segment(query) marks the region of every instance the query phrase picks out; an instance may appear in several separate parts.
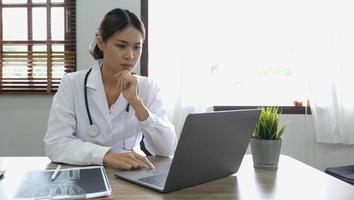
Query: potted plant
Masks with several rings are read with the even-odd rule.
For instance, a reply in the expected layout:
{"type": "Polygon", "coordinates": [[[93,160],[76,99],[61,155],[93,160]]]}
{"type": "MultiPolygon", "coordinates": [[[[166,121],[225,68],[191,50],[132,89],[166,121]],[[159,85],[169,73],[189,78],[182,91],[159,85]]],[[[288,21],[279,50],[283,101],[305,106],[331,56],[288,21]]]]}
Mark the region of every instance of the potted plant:
{"type": "Polygon", "coordinates": [[[286,122],[280,126],[279,123],[278,107],[261,107],[261,112],[252,135],[251,141],[251,149],[254,166],[255,168],[268,169],[277,169],[279,159],[283,133],[286,126],[286,122]]]}

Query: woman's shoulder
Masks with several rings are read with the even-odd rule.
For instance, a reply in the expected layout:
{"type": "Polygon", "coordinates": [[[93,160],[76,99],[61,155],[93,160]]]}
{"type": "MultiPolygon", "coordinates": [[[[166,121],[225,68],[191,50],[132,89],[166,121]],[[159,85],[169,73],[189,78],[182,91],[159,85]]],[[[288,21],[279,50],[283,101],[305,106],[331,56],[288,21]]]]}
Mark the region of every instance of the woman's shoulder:
{"type": "Polygon", "coordinates": [[[100,66],[100,60],[95,60],[97,61],[93,62],[89,68],[85,67],[87,69],[82,69],[77,71],[68,73],[64,75],[63,79],[67,79],[67,81],[71,81],[78,82],[76,81],[82,82],[90,69],[92,69],[92,71],[98,70],[100,66]]]}
{"type": "Polygon", "coordinates": [[[81,70],[73,72],[68,73],[63,76],[66,77],[70,79],[74,79],[78,77],[80,77],[87,73],[87,71],[90,69],[84,69],[86,70],[81,70]]]}
{"type": "Polygon", "coordinates": [[[68,90],[69,88],[72,90],[76,90],[76,88],[82,88],[84,84],[84,80],[83,82],[86,72],[87,74],[88,69],[86,70],[82,70],[74,72],[71,72],[64,75],[60,82],[60,87],[63,89],[68,90]]]}
{"type": "Polygon", "coordinates": [[[84,69],[86,70],[80,70],[75,72],[71,72],[64,75],[62,79],[62,81],[74,81],[74,82],[79,80],[83,80],[83,79],[85,75],[89,69],[84,69]]]}

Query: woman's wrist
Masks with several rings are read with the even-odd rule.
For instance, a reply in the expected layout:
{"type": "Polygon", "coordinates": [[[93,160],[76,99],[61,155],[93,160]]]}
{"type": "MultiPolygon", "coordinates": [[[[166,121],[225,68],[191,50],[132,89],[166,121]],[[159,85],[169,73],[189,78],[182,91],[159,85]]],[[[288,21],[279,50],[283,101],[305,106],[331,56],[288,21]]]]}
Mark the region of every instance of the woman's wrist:
{"type": "Polygon", "coordinates": [[[107,152],[103,158],[103,165],[106,166],[110,166],[110,160],[111,154],[111,150],[107,151],[107,152]]]}
{"type": "Polygon", "coordinates": [[[136,98],[135,98],[130,102],[131,106],[135,108],[136,106],[140,106],[138,105],[143,103],[142,102],[141,98],[137,96],[136,98]]]}
{"type": "Polygon", "coordinates": [[[134,109],[136,113],[136,115],[140,121],[144,121],[149,117],[149,113],[142,100],[138,97],[136,99],[131,102],[131,105],[134,109]]]}

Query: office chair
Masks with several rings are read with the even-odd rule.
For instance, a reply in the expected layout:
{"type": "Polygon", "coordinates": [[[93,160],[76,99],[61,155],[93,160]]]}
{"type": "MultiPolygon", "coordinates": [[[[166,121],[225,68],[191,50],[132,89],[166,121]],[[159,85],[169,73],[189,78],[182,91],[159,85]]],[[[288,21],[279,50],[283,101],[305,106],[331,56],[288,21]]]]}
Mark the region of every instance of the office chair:
{"type": "Polygon", "coordinates": [[[325,173],[326,173],[335,177],[339,179],[352,185],[354,185],[354,165],[347,165],[349,166],[331,167],[325,169],[325,173]]]}

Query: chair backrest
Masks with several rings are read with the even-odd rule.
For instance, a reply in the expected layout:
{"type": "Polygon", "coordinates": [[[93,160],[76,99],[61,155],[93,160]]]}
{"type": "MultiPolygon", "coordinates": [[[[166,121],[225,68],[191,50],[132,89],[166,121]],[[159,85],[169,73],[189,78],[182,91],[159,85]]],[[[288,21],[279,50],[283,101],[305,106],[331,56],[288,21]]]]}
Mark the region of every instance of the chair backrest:
{"type": "Polygon", "coordinates": [[[326,168],[324,172],[328,174],[352,185],[354,185],[354,165],[348,165],[346,166],[334,167],[326,168]]]}

